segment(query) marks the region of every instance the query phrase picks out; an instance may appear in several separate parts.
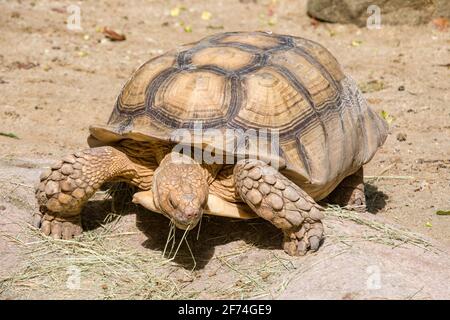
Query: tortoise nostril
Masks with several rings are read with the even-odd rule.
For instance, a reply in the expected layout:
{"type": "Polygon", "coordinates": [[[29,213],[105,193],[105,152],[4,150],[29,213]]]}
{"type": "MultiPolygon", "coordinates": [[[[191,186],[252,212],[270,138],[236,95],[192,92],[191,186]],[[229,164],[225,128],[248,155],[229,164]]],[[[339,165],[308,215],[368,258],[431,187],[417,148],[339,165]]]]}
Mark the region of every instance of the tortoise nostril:
{"type": "Polygon", "coordinates": [[[185,207],[184,213],[187,219],[191,219],[195,217],[198,213],[198,210],[195,209],[191,207],[187,207],[186,209],[185,207]]]}

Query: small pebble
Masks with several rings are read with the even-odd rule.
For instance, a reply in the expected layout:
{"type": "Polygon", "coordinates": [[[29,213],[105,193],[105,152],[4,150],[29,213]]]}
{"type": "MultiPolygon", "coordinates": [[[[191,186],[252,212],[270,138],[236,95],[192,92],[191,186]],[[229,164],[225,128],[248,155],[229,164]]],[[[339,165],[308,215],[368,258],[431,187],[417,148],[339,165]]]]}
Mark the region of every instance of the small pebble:
{"type": "Polygon", "coordinates": [[[398,133],[396,137],[398,141],[403,142],[401,141],[406,141],[407,135],[404,133],[398,133]]]}

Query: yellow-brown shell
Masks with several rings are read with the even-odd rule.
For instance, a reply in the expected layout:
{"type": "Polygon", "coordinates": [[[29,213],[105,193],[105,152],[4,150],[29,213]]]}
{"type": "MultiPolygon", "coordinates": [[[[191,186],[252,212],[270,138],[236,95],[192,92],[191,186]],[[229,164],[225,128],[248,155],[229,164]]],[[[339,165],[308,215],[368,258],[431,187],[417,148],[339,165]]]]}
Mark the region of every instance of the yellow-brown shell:
{"type": "Polygon", "coordinates": [[[300,185],[316,199],[324,198],[345,177],[353,173],[372,158],[376,150],[385,141],[387,130],[385,122],[368,108],[354,82],[344,74],[336,60],[329,51],[317,43],[298,37],[257,32],[230,32],[210,36],[195,43],[183,46],[148,61],[135,72],[122,89],[107,126],[91,126],[91,136],[106,143],[126,138],[141,140],[159,139],[165,141],[173,141],[171,134],[176,129],[192,129],[195,123],[201,122],[203,129],[217,129],[223,131],[228,128],[245,130],[252,129],[276,129],[279,134],[280,155],[284,162],[283,173],[300,185]]]}

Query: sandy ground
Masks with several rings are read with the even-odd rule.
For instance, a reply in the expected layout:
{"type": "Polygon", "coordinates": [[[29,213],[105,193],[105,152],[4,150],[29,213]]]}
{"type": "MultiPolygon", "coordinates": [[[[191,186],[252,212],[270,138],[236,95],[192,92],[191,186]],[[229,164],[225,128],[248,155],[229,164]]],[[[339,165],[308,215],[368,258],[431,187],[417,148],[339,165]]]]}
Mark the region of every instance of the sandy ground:
{"type": "MultiPolygon", "coordinates": [[[[22,272],[29,264],[29,246],[18,245],[17,239],[33,241],[37,236],[28,235],[23,226],[35,208],[33,188],[41,169],[61,156],[85,147],[89,124],[107,121],[115,99],[126,79],[143,62],[177,45],[190,42],[215,32],[243,30],[267,30],[310,38],[326,46],[342,64],[343,68],[364,88],[368,88],[365,96],[377,112],[385,111],[391,121],[389,138],[365,169],[369,210],[365,217],[401,226],[422,234],[441,251],[437,254],[409,245],[399,247],[366,241],[358,242],[345,252],[340,241],[330,243],[317,253],[304,258],[288,259],[278,247],[280,239],[275,229],[260,221],[256,225],[209,218],[203,227],[207,239],[220,237],[224,229],[237,231],[221,240],[212,240],[202,244],[197,242],[193,252],[209,261],[198,265],[194,281],[188,281],[188,287],[206,298],[224,297],[241,298],[256,296],[265,289],[232,290],[227,294],[206,294],[205,283],[231,283],[230,288],[242,288],[236,277],[221,275],[225,280],[211,273],[216,264],[224,266],[221,256],[232,250],[239,253],[239,260],[224,265],[230,273],[247,282],[245,265],[259,265],[270,256],[282,257],[301,269],[286,268],[275,277],[261,278],[271,291],[278,280],[301,270],[317,281],[291,280],[271,297],[294,298],[450,298],[449,290],[441,284],[449,281],[448,256],[445,252],[450,244],[450,216],[435,214],[439,210],[450,210],[450,85],[449,78],[450,48],[449,31],[440,31],[430,24],[418,27],[398,26],[384,26],[379,30],[360,29],[354,26],[316,23],[305,15],[305,1],[146,1],[132,0],[127,1],[91,1],[75,2],[81,9],[81,31],[70,31],[66,27],[68,1],[0,1],[0,132],[14,134],[18,139],[0,136],[0,242],[1,259],[0,264],[0,298],[41,297],[116,298],[124,295],[106,295],[103,289],[71,292],[51,290],[49,274],[42,281],[20,282],[11,281],[11,275],[22,272]],[[358,279],[364,282],[367,277],[366,267],[373,265],[374,259],[387,270],[392,285],[386,285],[377,291],[361,289],[358,279]],[[124,33],[128,39],[120,42],[107,41],[99,30],[105,26],[124,33]],[[359,272],[357,276],[340,271],[337,278],[328,270],[345,270],[350,258],[352,266],[349,270],[359,272]],[[179,5],[185,6],[179,16],[172,17],[169,11],[179,5]],[[212,13],[209,21],[201,18],[203,10],[212,13]],[[246,247],[260,240],[264,245],[246,247]]],[[[162,253],[162,246],[147,246],[153,235],[138,222],[141,214],[130,214],[119,221],[122,229],[131,234],[125,242],[138,251],[162,253]]],[[[328,225],[355,235],[365,234],[361,227],[334,221],[328,225]]],[[[163,218],[151,217],[156,219],[162,234],[167,235],[163,218]]],[[[137,298],[175,298],[180,296],[136,295],[137,298]]],[[[189,269],[175,264],[170,270],[182,269],[189,274],[189,269]]]]}

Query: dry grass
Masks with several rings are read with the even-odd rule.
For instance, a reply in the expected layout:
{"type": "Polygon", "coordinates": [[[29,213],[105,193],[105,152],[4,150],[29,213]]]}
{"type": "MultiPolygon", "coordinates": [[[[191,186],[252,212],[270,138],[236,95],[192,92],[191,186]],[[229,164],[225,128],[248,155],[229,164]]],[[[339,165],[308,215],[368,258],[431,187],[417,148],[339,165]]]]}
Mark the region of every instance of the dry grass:
{"type": "MultiPolygon", "coordinates": [[[[120,223],[120,217],[116,213],[116,207],[122,209],[123,201],[129,195],[125,192],[125,196],[111,202],[112,206],[111,212],[107,215],[101,228],[90,232],[86,232],[79,238],[70,241],[56,240],[42,235],[38,230],[23,222],[14,222],[21,227],[21,232],[13,235],[5,232],[0,233],[1,237],[15,244],[21,256],[23,263],[14,273],[0,280],[0,295],[12,294],[17,297],[24,297],[33,296],[33,291],[39,291],[43,297],[52,297],[69,298],[88,297],[104,299],[133,298],[151,299],[192,298],[195,293],[185,289],[164,274],[171,272],[173,267],[165,265],[166,261],[158,252],[151,252],[134,249],[126,243],[136,232],[119,232],[117,227],[120,223]],[[68,281],[72,270],[80,271],[81,278],[80,289],[68,289],[68,281]]],[[[122,190],[121,186],[117,185],[103,195],[96,195],[100,198],[106,198],[122,190]]]]}
{"type": "Polygon", "coordinates": [[[273,278],[295,269],[291,259],[268,252],[267,257],[260,263],[249,262],[241,263],[240,258],[256,248],[250,245],[241,246],[224,254],[215,256],[210,262],[216,270],[215,274],[204,274],[199,278],[199,271],[188,271],[157,251],[133,249],[127,241],[134,233],[121,233],[111,232],[104,229],[100,232],[86,232],[80,238],[70,241],[56,240],[42,235],[37,229],[24,225],[24,232],[20,238],[3,233],[0,236],[15,243],[23,254],[23,265],[12,274],[0,280],[0,296],[36,297],[32,292],[38,290],[43,297],[74,298],[86,297],[100,299],[194,299],[199,297],[203,291],[207,291],[206,297],[240,299],[260,297],[274,297],[283,288],[283,283],[273,290],[273,278]],[[69,289],[70,273],[74,268],[80,271],[81,285],[79,290],[69,289]],[[224,272],[230,273],[225,286],[218,286],[214,278],[224,272]],[[194,282],[201,279],[202,284],[199,288],[194,282]],[[20,240],[24,237],[34,239],[30,241],[20,240]],[[186,275],[180,279],[180,275],[186,275]]]}
{"type": "Polygon", "coordinates": [[[265,253],[263,258],[258,261],[251,261],[243,263],[241,258],[256,249],[248,244],[238,249],[222,255],[217,255],[215,259],[223,271],[232,274],[235,279],[232,283],[222,289],[216,285],[214,293],[217,297],[222,299],[237,298],[241,299],[250,298],[256,299],[257,298],[274,299],[282,292],[293,277],[297,268],[295,258],[290,257],[272,252],[265,253]]]}
{"type": "Polygon", "coordinates": [[[348,243],[354,241],[371,241],[390,246],[397,247],[403,244],[409,244],[428,250],[436,250],[430,241],[417,234],[393,225],[380,222],[370,218],[366,214],[362,214],[339,207],[340,206],[329,205],[326,211],[326,215],[340,220],[351,221],[355,223],[369,228],[373,232],[365,232],[357,236],[345,234],[346,233],[341,232],[326,236],[330,238],[336,238],[339,242],[348,243]]]}
{"type": "Polygon", "coordinates": [[[81,280],[81,291],[85,288],[89,288],[89,295],[99,298],[143,298],[168,299],[176,297],[189,298],[189,293],[180,294],[180,288],[173,283],[169,277],[161,277],[161,267],[164,261],[157,253],[140,252],[129,248],[125,249],[122,237],[126,238],[127,234],[97,234],[90,232],[86,233],[79,239],[71,241],[56,240],[43,236],[36,230],[30,227],[28,231],[34,233],[35,241],[25,242],[13,238],[24,251],[24,265],[14,274],[0,281],[0,293],[12,288],[24,294],[30,294],[29,290],[37,289],[42,290],[50,296],[56,292],[58,296],[69,297],[78,294],[67,288],[71,269],[80,270],[81,280]]]}

